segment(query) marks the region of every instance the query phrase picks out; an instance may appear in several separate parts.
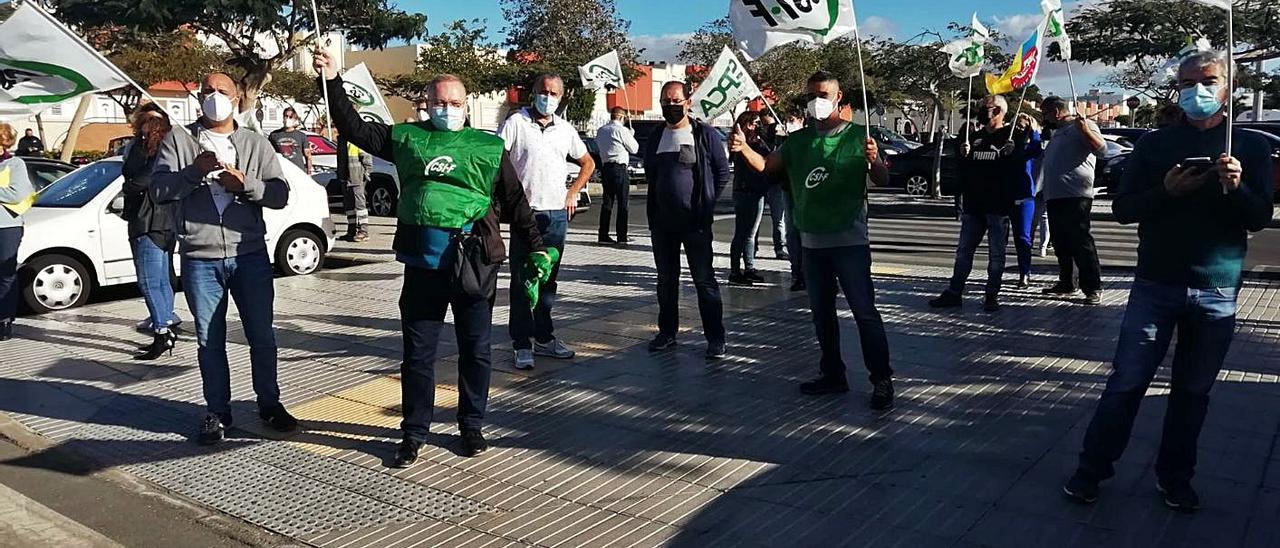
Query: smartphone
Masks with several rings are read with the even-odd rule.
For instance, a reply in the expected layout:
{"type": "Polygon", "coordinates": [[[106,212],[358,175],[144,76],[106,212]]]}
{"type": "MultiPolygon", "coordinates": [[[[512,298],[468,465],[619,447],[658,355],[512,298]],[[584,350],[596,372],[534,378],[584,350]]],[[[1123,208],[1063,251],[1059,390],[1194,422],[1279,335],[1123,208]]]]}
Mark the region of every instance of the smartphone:
{"type": "Polygon", "coordinates": [[[1190,169],[1209,169],[1214,167],[1216,163],[1211,157],[1194,157],[1192,158],[1187,158],[1181,161],[1180,164],[1183,168],[1190,169]]]}

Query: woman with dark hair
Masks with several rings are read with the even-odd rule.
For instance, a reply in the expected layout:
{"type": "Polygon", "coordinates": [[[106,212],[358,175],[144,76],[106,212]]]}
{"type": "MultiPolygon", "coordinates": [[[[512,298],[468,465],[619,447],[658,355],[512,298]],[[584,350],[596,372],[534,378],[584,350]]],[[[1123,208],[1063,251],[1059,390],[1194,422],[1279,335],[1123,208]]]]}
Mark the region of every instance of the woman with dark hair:
{"type": "MultiPolygon", "coordinates": [[[[764,173],[749,169],[734,169],[733,193],[735,216],[735,228],[730,250],[731,271],[729,277],[729,285],[748,286],[766,281],[755,270],[756,241],[766,196],[772,183],[764,173]]],[[[759,113],[747,110],[739,115],[735,125],[747,138],[747,145],[766,158],[773,150],[772,144],[763,137],[759,113]]],[[[731,158],[736,165],[742,161],[741,153],[734,153],[731,158]]]]}
{"type": "Polygon", "coordinates": [[[139,108],[133,115],[134,138],[125,151],[123,168],[125,206],[122,216],[128,223],[128,230],[138,282],[149,312],[149,318],[140,324],[140,329],[153,335],[152,342],[139,348],[142,352],[133,357],[137,360],[154,360],[167,351],[171,353],[176,341],[176,335],[172,329],[181,322],[174,311],[174,293],[171,283],[172,257],[176,242],[175,220],[177,203],[167,204],[156,204],[149,195],[151,176],[159,146],[172,127],[166,113],[154,103],[147,103],[139,108]]]}
{"type": "Polygon", "coordinates": [[[17,253],[24,231],[22,215],[31,205],[30,199],[34,191],[24,163],[19,157],[14,157],[9,151],[15,144],[17,136],[13,128],[7,123],[0,123],[0,167],[0,341],[12,339],[13,323],[16,315],[20,286],[17,282],[17,253]]]}

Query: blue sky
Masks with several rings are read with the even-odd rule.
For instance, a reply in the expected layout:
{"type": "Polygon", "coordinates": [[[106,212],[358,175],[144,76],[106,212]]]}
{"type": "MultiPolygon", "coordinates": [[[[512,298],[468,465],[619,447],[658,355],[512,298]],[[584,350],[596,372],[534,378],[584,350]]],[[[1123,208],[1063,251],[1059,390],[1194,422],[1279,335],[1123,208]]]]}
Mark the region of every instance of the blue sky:
{"type": "MultiPolygon", "coordinates": [[[[864,33],[906,39],[925,29],[943,30],[950,21],[967,22],[976,7],[982,21],[989,26],[1022,39],[1041,18],[1039,0],[857,0],[856,4],[860,26],[864,33]]],[[[728,0],[616,0],[620,16],[631,21],[632,41],[647,51],[641,56],[647,60],[671,60],[679,49],[680,42],[704,23],[727,14],[728,0]]],[[[503,25],[499,0],[394,0],[401,9],[428,14],[429,30],[434,32],[447,22],[459,19],[483,18],[488,20],[490,35],[501,42],[503,25]]],[[[1057,93],[1070,93],[1063,63],[1047,63],[1041,73],[1040,86],[1057,93]]],[[[1081,93],[1093,86],[1106,67],[1073,65],[1077,87],[1081,93]]],[[[1082,0],[1067,0],[1068,13],[1082,0]]]]}

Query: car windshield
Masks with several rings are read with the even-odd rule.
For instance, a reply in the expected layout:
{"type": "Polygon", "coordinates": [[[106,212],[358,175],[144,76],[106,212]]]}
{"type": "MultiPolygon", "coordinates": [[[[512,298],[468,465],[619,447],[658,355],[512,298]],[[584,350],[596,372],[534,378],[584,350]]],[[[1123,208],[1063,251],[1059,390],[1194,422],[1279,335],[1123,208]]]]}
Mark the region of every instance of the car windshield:
{"type": "Polygon", "coordinates": [[[904,142],[908,140],[901,135],[887,128],[880,126],[872,126],[872,136],[880,140],[891,142],[904,142]]]}
{"type": "Polygon", "coordinates": [[[35,206],[48,207],[78,208],[85,205],[121,175],[122,163],[118,161],[100,161],[85,166],[60,179],[42,191],[35,202],[35,206]]]}

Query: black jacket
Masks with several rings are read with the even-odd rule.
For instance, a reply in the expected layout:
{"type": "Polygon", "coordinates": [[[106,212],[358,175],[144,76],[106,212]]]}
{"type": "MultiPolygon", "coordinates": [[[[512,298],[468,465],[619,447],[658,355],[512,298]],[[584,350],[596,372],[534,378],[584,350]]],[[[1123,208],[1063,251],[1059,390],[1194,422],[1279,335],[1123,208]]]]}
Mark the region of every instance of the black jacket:
{"type": "Polygon", "coordinates": [[[176,219],[179,203],[156,204],[149,194],[155,157],[147,155],[145,146],[139,141],[135,140],[125,152],[122,173],[124,180],[123,189],[125,204],[122,216],[128,223],[128,233],[130,241],[145,234],[161,249],[172,252],[176,244],[176,219]]]}
{"type": "MultiPolygon", "coordinates": [[[[731,179],[728,156],[722,135],[711,126],[698,120],[691,119],[693,130],[697,160],[693,166],[694,190],[692,205],[696,228],[708,228],[713,224],[715,205],[718,198],[731,179]]],[[[663,217],[662,212],[658,211],[657,194],[653,191],[655,184],[653,178],[657,170],[652,167],[658,156],[657,150],[666,126],[661,125],[654,129],[645,145],[644,162],[647,182],[649,191],[647,195],[647,212],[651,225],[663,217]]]]}

